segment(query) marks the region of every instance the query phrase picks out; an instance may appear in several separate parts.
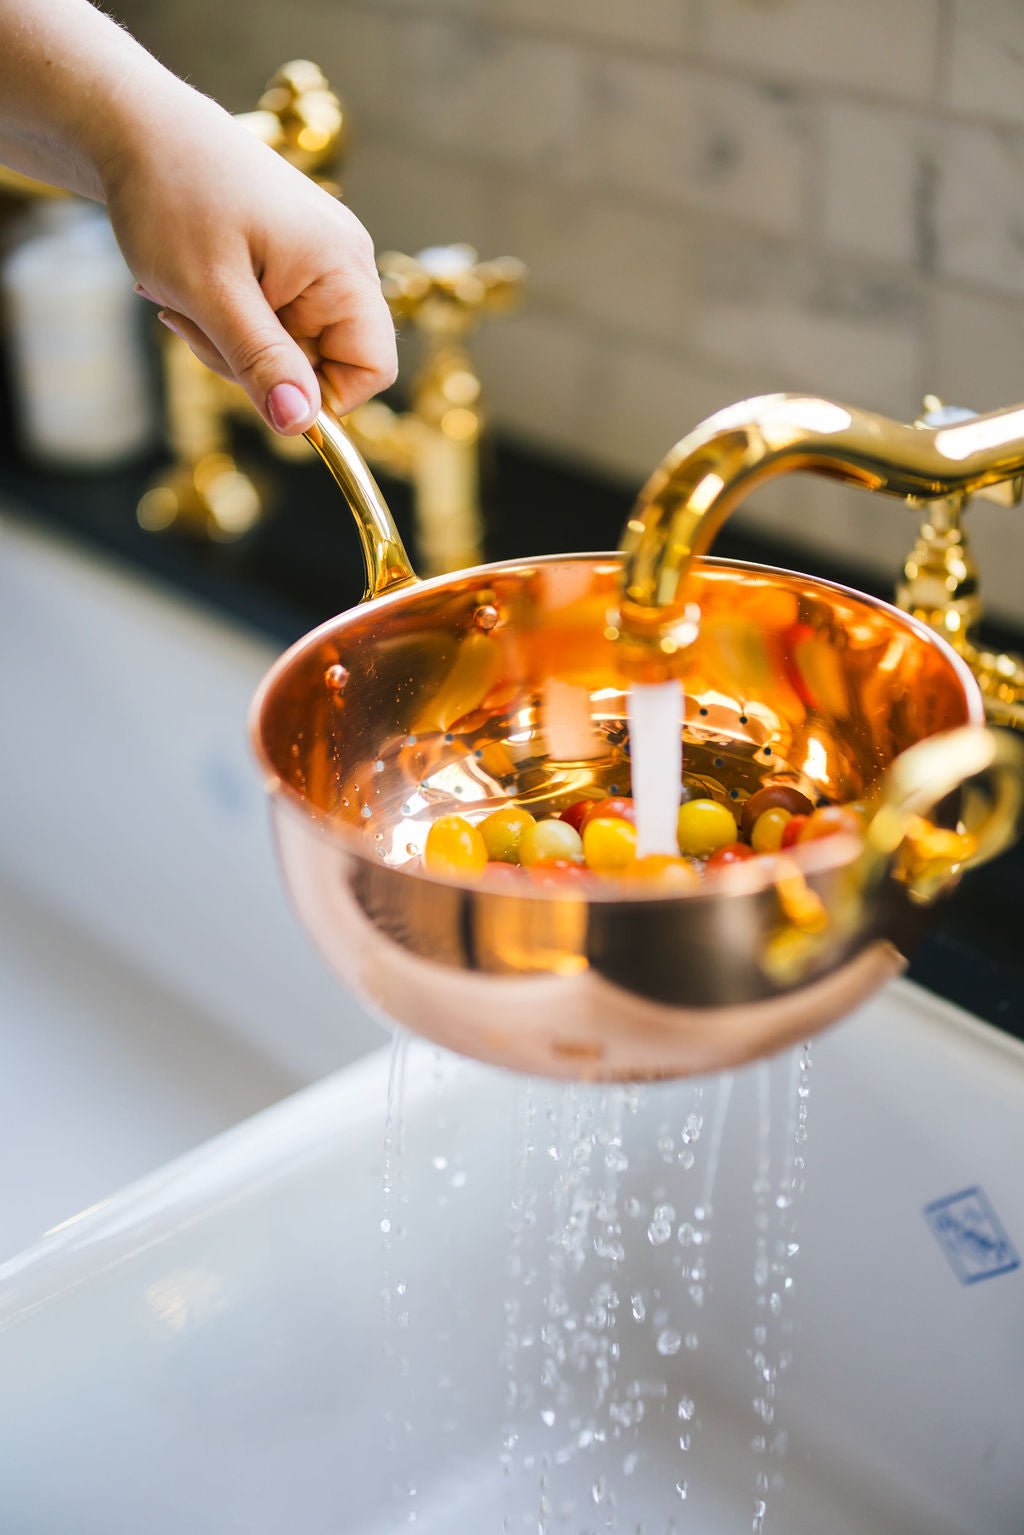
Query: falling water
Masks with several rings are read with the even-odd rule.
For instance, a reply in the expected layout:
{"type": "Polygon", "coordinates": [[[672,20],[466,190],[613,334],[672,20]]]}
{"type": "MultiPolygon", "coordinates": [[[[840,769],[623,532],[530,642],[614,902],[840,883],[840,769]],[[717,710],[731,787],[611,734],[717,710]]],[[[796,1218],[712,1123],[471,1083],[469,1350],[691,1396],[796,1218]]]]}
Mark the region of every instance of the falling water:
{"type": "Polygon", "coordinates": [[[684,700],[682,685],[675,680],[666,683],[635,685],[630,689],[627,703],[633,795],[636,818],[638,855],[675,854],[678,850],[676,829],[682,779],[682,735],[684,700]]]}

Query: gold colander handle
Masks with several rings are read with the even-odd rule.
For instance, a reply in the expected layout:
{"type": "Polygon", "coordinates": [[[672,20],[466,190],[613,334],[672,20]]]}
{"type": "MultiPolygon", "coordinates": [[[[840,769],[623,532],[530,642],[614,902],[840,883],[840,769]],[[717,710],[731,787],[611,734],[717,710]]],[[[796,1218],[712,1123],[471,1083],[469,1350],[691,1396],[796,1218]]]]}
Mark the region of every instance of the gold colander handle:
{"type": "Polygon", "coordinates": [[[342,491],[355,519],[367,573],[365,601],[414,583],[417,579],[389,508],[367,464],[345,429],[341,419],[325,399],[316,420],[304,435],[323,461],[342,491]]]}

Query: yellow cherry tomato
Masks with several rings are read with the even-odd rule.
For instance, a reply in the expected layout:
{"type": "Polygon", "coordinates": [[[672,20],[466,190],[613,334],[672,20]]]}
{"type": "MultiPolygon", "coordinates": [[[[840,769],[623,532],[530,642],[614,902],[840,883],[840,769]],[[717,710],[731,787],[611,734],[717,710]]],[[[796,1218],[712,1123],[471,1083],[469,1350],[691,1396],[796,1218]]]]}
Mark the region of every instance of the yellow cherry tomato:
{"type": "Polygon", "coordinates": [[[707,798],[686,801],[680,806],[677,821],[677,834],[680,853],[687,856],[705,858],[719,848],[738,841],[738,828],[735,818],[725,806],[707,798]]]}
{"type": "Polygon", "coordinates": [[[630,822],[620,818],[598,817],[589,820],[584,828],[583,837],[583,850],[586,864],[592,871],[602,874],[618,874],[634,862],[636,855],[636,829],[630,822]]]}
{"type": "Polygon", "coordinates": [[[778,805],[764,811],[756,818],[751,835],[751,845],[756,853],[766,853],[778,851],[782,844],[782,840],[785,829],[794,813],[778,805]]]}
{"type": "Polygon", "coordinates": [[[580,835],[569,823],[554,818],[538,821],[524,829],[519,842],[519,861],[525,867],[531,867],[539,861],[560,860],[576,863],[583,862],[583,847],[580,835]]]}
{"type": "Polygon", "coordinates": [[[667,892],[696,886],[701,883],[700,877],[692,864],[683,858],[660,854],[650,854],[636,859],[622,870],[622,877],[633,883],[653,884],[667,892]]]}
{"type": "Polygon", "coordinates": [[[519,846],[523,834],[527,828],[536,824],[535,818],[527,811],[517,806],[505,806],[489,814],[479,826],[489,857],[492,861],[513,864],[520,863],[519,846]]]}
{"type": "Polygon", "coordinates": [[[430,825],[424,846],[423,863],[428,872],[455,877],[480,874],[488,864],[487,848],[480,831],[461,816],[453,814],[441,817],[430,825]]]}

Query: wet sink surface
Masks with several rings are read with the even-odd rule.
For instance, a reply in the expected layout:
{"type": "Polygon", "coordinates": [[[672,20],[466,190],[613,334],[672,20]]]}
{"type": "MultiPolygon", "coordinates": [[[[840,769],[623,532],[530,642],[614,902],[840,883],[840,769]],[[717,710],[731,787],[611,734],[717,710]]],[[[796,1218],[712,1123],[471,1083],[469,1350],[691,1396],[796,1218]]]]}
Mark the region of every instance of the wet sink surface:
{"type": "Polygon", "coordinates": [[[22,1532],[198,1531],[445,1532],[748,1531],[763,1495],[766,1529],[794,1535],[1019,1535],[1024,1493],[1018,1426],[1024,1363],[1024,1271],[1014,1262],[1024,1240],[1024,1050],[901,982],[814,1045],[808,1096],[802,1099],[799,1055],[737,1073],[726,1100],[725,1078],[626,1092],[537,1086],[412,1044],[404,1061],[404,1110],[384,1133],[390,1059],[378,1053],[236,1128],[68,1226],[0,1272],[0,1524],[22,1532]],[[789,1210],[777,1204],[805,1153],[806,1189],[789,1210]],[[700,1306],[680,1268],[699,1254],[706,1269],[700,1306]],[[802,1102],[808,1110],[806,1145],[796,1136],[802,1102]],[[775,1384],[765,1416],[764,1368],[775,1384]]]}

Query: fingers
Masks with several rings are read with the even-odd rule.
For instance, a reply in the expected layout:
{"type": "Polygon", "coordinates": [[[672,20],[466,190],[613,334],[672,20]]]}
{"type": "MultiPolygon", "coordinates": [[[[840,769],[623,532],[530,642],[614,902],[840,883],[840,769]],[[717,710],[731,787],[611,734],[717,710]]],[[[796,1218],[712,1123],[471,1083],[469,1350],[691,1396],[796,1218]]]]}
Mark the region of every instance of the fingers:
{"type": "Polygon", "coordinates": [[[339,412],[346,413],[394,383],[397,373],[397,353],[393,322],[374,271],[371,281],[362,281],[357,287],[346,273],[332,272],[311,285],[300,297],[280,311],[280,320],[292,334],[300,338],[300,345],[315,344],[320,368],[330,384],[339,412]]]}
{"type": "Polygon", "coordinates": [[[163,325],[187,344],[200,361],[212,371],[229,380],[233,380],[233,374],[226,361],[199,328],[187,317],[175,311],[163,308],[158,311],[158,318],[163,325]]]}
{"type": "Polygon", "coordinates": [[[190,346],[211,367],[240,383],[267,424],[283,435],[298,435],[312,424],[320,407],[320,391],[314,368],[303,350],[277,317],[254,278],[223,289],[202,306],[184,336],[190,346]]]}

